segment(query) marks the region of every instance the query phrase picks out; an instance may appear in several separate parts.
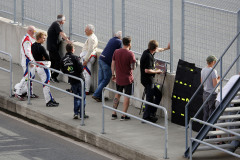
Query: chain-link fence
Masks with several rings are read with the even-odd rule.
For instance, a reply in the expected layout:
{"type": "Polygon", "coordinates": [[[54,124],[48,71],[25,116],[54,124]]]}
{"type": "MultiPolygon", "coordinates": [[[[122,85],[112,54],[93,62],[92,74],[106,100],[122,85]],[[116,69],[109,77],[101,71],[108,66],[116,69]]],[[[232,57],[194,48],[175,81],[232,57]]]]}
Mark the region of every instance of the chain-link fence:
{"type": "MultiPolygon", "coordinates": [[[[124,35],[132,36],[132,50],[137,53],[142,54],[144,50],[146,50],[148,46],[148,42],[153,39],[157,40],[159,43],[159,47],[166,47],[170,40],[170,0],[124,0],[125,4],[123,4],[123,27],[122,25],[124,35]]],[[[170,60],[169,51],[164,52],[155,54],[155,58],[162,59],[168,61],[170,60]]]]}
{"type": "MultiPolygon", "coordinates": [[[[183,46],[182,54],[182,58],[189,62],[194,63],[201,68],[206,66],[206,57],[210,55],[214,55],[219,58],[228,45],[238,32],[239,24],[239,15],[238,11],[233,7],[237,3],[232,3],[230,1],[220,4],[215,0],[213,1],[209,0],[199,3],[195,0],[191,1],[184,1],[183,8],[183,31],[184,39],[182,40],[183,46]]],[[[237,54],[239,54],[238,41],[236,41],[229,49],[224,57],[223,62],[223,70],[226,70],[236,57],[237,54]]],[[[238,70],[235,64],[234,70],[232,70],[231,75],[235,74],[238,70]]],[[[237,5],[240,6],[240,0],[237,5]]],[[[232,1],[233,2],[237,1],[232,1]]]]}
{"type": "Polygon", "coordinates": [[[80,0],[82,1],[76,0],[70,0],[69,9],[70,15],[69,13],[70,24],[71,22],[70,29],[70,36],[73,36],[73,40],[74,39],[82,41],[86,40],[86,36],[84,30],[86,25],[89,24],[93,24],[95,27],[95,33],[97,36],[99,41],[99,45],[103,47],[104,47],[113,34],[112,27],[112,22],[113,16],[112,9],[113,5],[112,4],[112,0],[80,0]]]}
{"type": "Polygon", "coordinates": [[[0,11],[1,15],[5,15],[3,16],[14,20],[15,23],[16,20],[16,15],[15,17],[16,13],[15,15],[16,7],[16,0],[1,0],[0,3],[0,11]]]}
{"type": "Polygon", "coordinates": [[[22,24],[33,25],[37,26],[43,29],[47,29],[51,24],[51,23],[57,19],[57,15],[62,13],[63,0],[22,0],[22,24]]]}

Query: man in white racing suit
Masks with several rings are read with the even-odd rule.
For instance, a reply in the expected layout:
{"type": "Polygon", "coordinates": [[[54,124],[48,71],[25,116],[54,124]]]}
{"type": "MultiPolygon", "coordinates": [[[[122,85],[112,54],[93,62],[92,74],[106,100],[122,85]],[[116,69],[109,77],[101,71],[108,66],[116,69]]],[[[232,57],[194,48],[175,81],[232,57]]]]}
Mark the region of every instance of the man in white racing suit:
{"type": "Polygon", "coordinates": [[[97,47],[98,43],[98,40],[95,34],[94,33],[95,29],[93,25],[92,24],[88,24],[85,28],[85,33],[88,37],[88,38],[85,43],[83,47],[82,51],[80,54],[81,62],[83,63],[84,69],[83,74],[85,78],[86,89],[85,87],[86,96],[87,95],[89,95],[90,88],[91,82],[91,78],[92,74],[91,72],[92,70],[92,66],[94,62],[95,62],[97,57],[96,52],[97,47]]]}
{"type": "MultiPolygon", "coordinates": [[[[31,50],[31,46],[35,41],[34,36],[33,38],[35,31],[35,27],[33,26],[29,26],[27,29],[27,33],[22,40],[21,45],[21,65],[23,69],[23,73],[24,73],[23,77],[18,85],[16,86],[15,90],[15,97],[16,97],[21,100],[24,100],[23,95],[23,91],[26,86],[27,86],[27,81],[28,75],[30,72],[30,77],[34,79],[35,77],[35,65],[31,64],[28,71],[28,64],[30,61],[34,61],[31,50]]],[[[32,81],[30,84],[30,94],[31,98],[38,98],[38,96],[34,94],[33,95],[32,85],[32,81]]]]}
{"type": "MultiPolygon", "coordinates": [[[[42,32],[38,32],[36,35],[36,42],[32,44],[31,48],[34,59],[38,64],[48,67],[50,67],[51,61],[50,63],[50,59],[47,53],[45,48],[41,45],[45,42],[46,38],[46,33],[42,32]]],[[[50,91],[50,87],[43,85],[43,92],[47,108],[48,107],[56,107],[60,104],[54,100],[50,91]]],[[[46,84],[50,84],[50,75],[51,77],[50,70],[37,65],[36,64],[36,69],[39,76],[42,82],[46,84]]]]}

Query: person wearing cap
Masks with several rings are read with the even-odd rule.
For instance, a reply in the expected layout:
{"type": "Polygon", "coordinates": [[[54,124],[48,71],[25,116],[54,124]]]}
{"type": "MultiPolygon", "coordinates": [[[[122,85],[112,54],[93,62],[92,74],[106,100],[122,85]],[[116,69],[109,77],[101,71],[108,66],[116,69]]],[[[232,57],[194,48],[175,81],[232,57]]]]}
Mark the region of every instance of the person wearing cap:
{"type": "MultiPolygon", "coordinates": [[[[206,67],[202,69],[201,74],[201,82],[203,82],[206,78],[208,76],[207,80],[205,82],[203,85],[203,102],[207,101],[206,100],[212,92],[217,84],[219,82],[220,78],[218,75],[216,70],[214,69],[212,72],[212,68],[215,64],[217,60],[217,59],[215,56],[211,55],[207,57],[206,62],[207,60],[207,65],[206,67]],[[211,73],[209,76],[207,75],[210,73],[211,71],[211,73]]],[[[208,100],[205,104],[203,108],[203,120],[205,121],[209,120],[208,119],[211,115],[215,109],[215,100],[217,96],[217,93],[214,91],[210,98],[208,100]]]]}
{"type": "MultiPolygon", "coordinates": [[[[66,19],[64,15],[58,15],[57,17],[57,21],[54,21],[49,28],[47,34],[48,34],[47,41],[47,49],[49,52],[50,59],[51,63],[51,68],[58,70],[60,70],[60,64],[61,56],[60,58],[59,48],[61,43],[61,39],[67,40],[66,41],[67,43],[71,43],[71,42],[63,31],[62,28],[63,24],[65,23],[66,19]]],[[[59,82],[57,78],[57,77],[59,74],[60,73],[52,72],[51,79],[54,82],[60,83],[59,82]]]]}

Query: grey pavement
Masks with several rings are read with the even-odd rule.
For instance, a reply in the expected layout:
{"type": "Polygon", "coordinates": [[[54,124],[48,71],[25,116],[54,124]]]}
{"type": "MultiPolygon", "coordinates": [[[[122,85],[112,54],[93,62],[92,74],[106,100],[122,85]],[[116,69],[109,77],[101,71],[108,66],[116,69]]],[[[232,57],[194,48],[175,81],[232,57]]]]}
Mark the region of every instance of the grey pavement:
{"type": "MultiPolygon", "coordinates": [[[[144,159],[151,160],[160,159],[164,159],[164,131],[158,128],[151,126],[148,124],[143,124],[139,121],[134,119],[127,121],[120,121],[120,113],[117,120],[111,120],[111,110],[105,110],[105,134],[101,134],[102,128],[102,104],[91,98],[92,95],[87,96],[86,114],[90,116],[90,118],[85,120],[85,126],[80,126],[80,120],[73,120],[73,97],[64,93],[51,89],[52,94],[56,100],[60,103],[59,107],[46,107],[42,91],[42,85],[33,82],[34,88],[34,93],[40,96],[38,99],[32,99],[31,101],[32,105],[28,105],[26,101],[19,101],[18,99],[9,97],[9,73],[0,70],[0,106],[8,110],[58,130],[62,131],[83,141],[103,149],[127,159],[135,159],[139,160],[144,159]]],[[[172,160],[184,160],[183,156],[185,148],[185,128],[181,126],[174,124],[169,121],[168,124],[168,157],[172,160]]],[[[215,160],[226,160],[230,159],[233,160],[238,159],[227,154],[216,151],[210,151],[206,152],[198,152],[192,157],[196,160],[208,159],[215,160]]],[[[22,76],[22,70],[21,66],[14,64],[13,67],[13,85],[19,82],[22,76]]],[[[128,113],[141,117],[138,114],[140,110],[131,106],[130,105],[128,113]]],[[[60,84],[52,83],[50,84],[66,90],[71,85],[61,82],[60,84]]],[[[9,62],[0,59],[0,67],[9,68],[9,62]]],[[[164,119],[161,119],[157,122],[162,125],[164,124],[164,119]]],[[[112,101],[110,100],[105,103],[110,106],[112,106],[112,101]]],[[[122,104],[120,104],[118,109],[122,110],[122,104]]],[[[37,79],[39,79],[37,73],[36,75],[37,79]]]]}

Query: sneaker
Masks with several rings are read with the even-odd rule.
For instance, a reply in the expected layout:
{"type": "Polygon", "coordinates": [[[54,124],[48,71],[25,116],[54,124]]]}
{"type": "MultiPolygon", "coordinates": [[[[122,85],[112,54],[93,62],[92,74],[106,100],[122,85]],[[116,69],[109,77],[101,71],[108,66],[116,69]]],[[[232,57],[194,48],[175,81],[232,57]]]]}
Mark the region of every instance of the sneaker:
{"type": "Polygon", "coordinates": [[[66,91],[72,93],[72,90],[70,89],[66,89],[66,91]]]}
{"type": "MultiPolygon", "coordinates": [[[[150,117],[148,118],[142,118],[145,120],[149,121],[153,123],[157,123],[155,122],[159,119],[156,117],[150,117]]],[[[142,123],[146,123],[144,122],[142,121],[142,123]]]]}
{"type": "Polygon", "coordinates": [[[56,103],[50,100],[46,105],[46,107],[56,107],[60,104],[58,103],[56,103]]]}
{"type": "Polygon", "coordinates": [[[112,118],[110,119],[114,120],[117,119],[117,115],[116,114],[112,114],[112,118]]]}
{"type": "MultiPolygon", "coordinates": [[[[89,118],[89,116],[88,115],[84,115],[84,119],[89,118]]],[[[80,118],[81,120],[81,115],[80,118]]]]}
{"type": "Polygon", "coordinates": [[[54,100],[56,99],[52,99],[52,102],[58,105],[60,104],[54,100]]]}
{"type": "Polygon", "coordinates": [[[123,116],[122,115],[120,121],[128,120],[132,119],[130,117],[126,116],[125,117],[123,116]]]}
{"type": "Polygon", "coordinates": [[[78,119],[78,115],[74,114],[73,119],[78,119]]]}
{"type": "Polygon", "coordinates": [[[15,94],[15,97],[19,99],[20,101],[24,101],[24,97],[20,96],[22,95],[15,94]]]}
{"type": "Polygon", "coordinates": [[[59,80],[55,77],[49,79],[53,82],[59,83],[59,80]]]}
{"type": "Polygon", "coordinates": [[[31,97],[29,98],[38,98],[40,97],[35,94],[33,94],[29,96],[31,97]]]}
{"type": "Polygon", "coordinates": [[[99,98],[94,96],[91,97],[96,100],[97,102],[101,102],[103,101],[99,98]]]}

